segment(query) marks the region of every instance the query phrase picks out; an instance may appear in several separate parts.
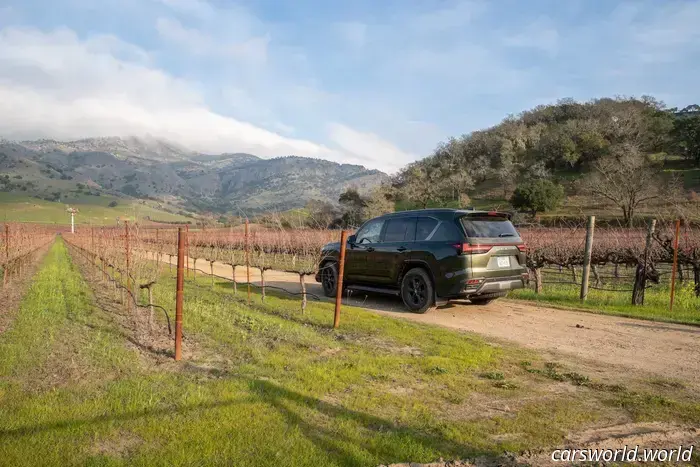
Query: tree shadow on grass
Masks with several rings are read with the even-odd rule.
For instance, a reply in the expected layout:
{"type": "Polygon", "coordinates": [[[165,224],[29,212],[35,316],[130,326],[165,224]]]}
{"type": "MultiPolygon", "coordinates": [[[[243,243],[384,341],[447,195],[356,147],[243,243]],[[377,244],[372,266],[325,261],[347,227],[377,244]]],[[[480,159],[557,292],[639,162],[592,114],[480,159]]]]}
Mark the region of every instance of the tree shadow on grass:
{"type": "MultiPolygon", "coordinates": [[[[120,424],[154,417],[182,415],[186,417],[190,414],[222,409],[236,405],[263,402],[278,412],[289,426],[297,428],[304,437],[313,443],[335,463],[344,466],[371,465],[381,463],[416,461],[406,452],[407,444],[419,452],[432,452],[437,457],[459,458],[463,459],[479,457],[496,458],[496,453],[461,444],[438,433],[405,425],[363,412],[353,410],[297,392],[267,380],[231,376],[231,381],[242,381],[248,383],[249,393],[240,398],[155,409],[150,409],[100,415],[93,417],[75,418],[0,430],[0,441],[62,430],[90,432],[97,429],[95,425],[114,424],[115,429],[127,428],[120,424]],[[348,421],[355,425],[359,436],[353,437],[341,433],[348,427],[348,421]],[[378,441],[366,444],[362,439],[378,441]]],[[[261,465],[266,464],[265,459],[258,459],[261,465]]]]}
{"type": "Polygon", "coordinates": [[[370,414],[353,410],[293,391],[266,380],[250,380],[251,390],[259,396],[263,401],[276,409],[286,420],[289,425],[298,427],[305,437],[330,456],[340,465],[346,466],[367,465],[370,458],[373,463],[409,462],[417,460],[407,458],[406,447],[400,440],[410,440],[413,445],[421,451],[435,452],[437,457],[460,458],[493,457],[496,453],[480,450],[445,438],[439,434],[396,423],[370,414]],[[333,429],[332,422],[325,424],[319,420],[325,417],[339,423],[349,421],[354,422],[365,437],[385,437],[383,441],[363,446],[362,441],[340,434],[338,430],[333,429]]]}
{"type": "Polygon", "coordinates": [[[73,431],[79,428],[85,428],[95,425],[106,423],[110,424],[116,422],[125,422],[137,420],[149,417],[155,417],[179,414],[185,414],[191,412],[198,412],[231,406],[236,404],[251,403],[257,400],[253,397],[249,397],[244,399],[239,399],[219,401],[185,406],[136,411],[114,414],[105,414],[93,417],[75,418],[40,424],[8,429],[0,430],[0,441],[7,439],[25,436],[32,436],[46,432],[68,429],[73,431]]]}

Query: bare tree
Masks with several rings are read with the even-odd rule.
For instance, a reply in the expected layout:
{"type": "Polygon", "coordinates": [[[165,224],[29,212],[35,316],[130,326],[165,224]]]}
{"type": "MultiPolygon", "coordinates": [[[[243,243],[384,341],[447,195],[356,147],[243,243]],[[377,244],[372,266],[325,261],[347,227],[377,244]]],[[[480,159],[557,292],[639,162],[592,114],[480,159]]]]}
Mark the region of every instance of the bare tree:
{"type": "Polygon", "coordinates": [[[364,217],[369,219],[370,218],[377,217],[389,213],[394,212],[394,202],[391,198],[391,187],[382,185],[374,189],[366,199],[366,205],[363,211],[364,217]]]}
{"type": "Polygon", "coordinates": [[[429,202],[433,201],[439,198],[441,189],[438,174],[433,171],[428,171],[427,169],[416,164],[411,164],[407,171],[409,175],[406,187],[407,197],[418,204],[422,208],[426,208],[429,202]]]}
{"type": "Polygon", "coordinates": [[[593,165],[593,171],[583,182],[583,190],[599,199],[611,202],[621,209],[624,221],[627,225],[631,225],[635,214],[639,207],[650,201],[659,197],[660,191],[660,185],[657,174],[651,163],[639,150],[637,146],[626,143],[611,148],[611,155],[596,161],[593,165]]]}

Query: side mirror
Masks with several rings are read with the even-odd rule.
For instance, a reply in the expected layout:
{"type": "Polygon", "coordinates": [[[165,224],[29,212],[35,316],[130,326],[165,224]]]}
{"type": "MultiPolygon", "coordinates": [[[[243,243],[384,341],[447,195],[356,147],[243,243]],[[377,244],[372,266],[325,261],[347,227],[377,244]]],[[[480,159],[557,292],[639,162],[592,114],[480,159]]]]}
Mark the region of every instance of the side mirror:
{"type": "Polygon", "coordinates": [[[347,239],[348,243],[353,244],[354,244],[356,239],[356,235],[350,235],[347,239]]]}

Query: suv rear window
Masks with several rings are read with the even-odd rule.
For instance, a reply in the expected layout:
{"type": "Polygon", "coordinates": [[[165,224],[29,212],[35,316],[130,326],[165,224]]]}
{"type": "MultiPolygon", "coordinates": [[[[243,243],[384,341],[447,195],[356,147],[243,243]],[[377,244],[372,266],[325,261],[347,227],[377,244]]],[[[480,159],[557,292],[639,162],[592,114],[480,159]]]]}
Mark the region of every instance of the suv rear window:
{"type": "Polygon", "coordinates": [[[420,217],[417,222],[415,241],[423,241],[427,240],[430,235],[435,229],[438,223],[436,219],[424,217],[420,217]]]}
{"type": "Polygon", "coordinates": [[[455,223],[452,221],[444,221],[439,224],[437,229],[430,239],[433,241],[439,241],[458,242],[462,241],[463,234],[459,230],[455,223]]]}
{"type": "Polygon", "coordinates": [[[473,238],[496,238],[519,237],[519,235],[515,228],[507,218],[501,217],[462,217],[461,220],[468,237],[473,238]]]}

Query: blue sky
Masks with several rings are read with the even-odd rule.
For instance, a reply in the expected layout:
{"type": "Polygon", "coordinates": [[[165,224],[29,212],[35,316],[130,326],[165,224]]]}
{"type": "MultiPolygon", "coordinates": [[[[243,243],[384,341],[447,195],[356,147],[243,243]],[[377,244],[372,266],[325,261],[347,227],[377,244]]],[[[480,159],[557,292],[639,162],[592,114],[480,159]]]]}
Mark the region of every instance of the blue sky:
{"type": "Polygon", "coordinates": [[[659,1],[619,2],[596,0],[543,1],[373,0],[337,1],[197,0],[0,0],[0,136],[16,139],[43,137],[66,139],[93,136],[152,134],[204,152],[250,152],[266,157],[294,154],[359,164],[391,172],[429,153],[439,141],[498,123],[505,116],[565,97],[580,99],[616,95],[652,95],[675,107],[700,102],[700,1],[659,1]]]}

